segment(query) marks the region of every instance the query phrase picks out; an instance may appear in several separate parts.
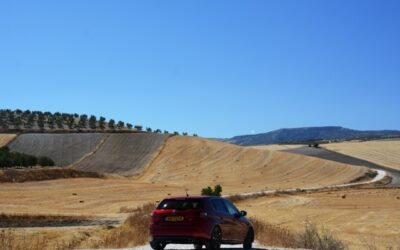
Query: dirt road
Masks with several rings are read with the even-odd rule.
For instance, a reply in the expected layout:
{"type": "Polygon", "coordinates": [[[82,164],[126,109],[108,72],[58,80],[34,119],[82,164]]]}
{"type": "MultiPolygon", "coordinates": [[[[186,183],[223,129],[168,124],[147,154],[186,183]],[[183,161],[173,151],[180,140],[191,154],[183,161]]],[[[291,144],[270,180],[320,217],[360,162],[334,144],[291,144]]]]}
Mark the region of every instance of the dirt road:
{"type": "MultiPolygon", "coordinates": [[[[168,250],[194,250],[193,245],[189,244],[188,245],[172,244],[168,244],[165,249],[168,250]]],[[[291,248],[269,247],[258,245],[260,244],[255,243],[254,245],[253,243],[253,250],[294,250],[291,248]]],[[[145,246],[141,246],[130,248],[110,249],[106,249],[109,250],[154,250],[149,246],[151,245],[143,245],[145,246]]],[[[243,249],[242,245],[223,245],[222,244],[221,249],[228,250],[236,250],[243,249]]],[[[205,249],[204,246],[203,249],[205,249]]],[[[297,249],[300,250],[302,249],[297,249]]]]}

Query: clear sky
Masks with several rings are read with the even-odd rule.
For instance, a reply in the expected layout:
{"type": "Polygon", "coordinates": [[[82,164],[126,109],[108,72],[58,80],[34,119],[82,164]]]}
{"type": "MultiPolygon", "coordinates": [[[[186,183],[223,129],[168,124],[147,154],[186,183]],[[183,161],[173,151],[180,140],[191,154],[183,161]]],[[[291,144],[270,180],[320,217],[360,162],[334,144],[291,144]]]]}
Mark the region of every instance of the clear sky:
{"type": "Polygon", "coordinates": [[[359,129],[400,129],[400,1],[347,1],[278,0],[274,1],[187,1],[148,1],[97,1],[10,1],[0,1],[0,108],[23,109],[94,114],[161,129],[194,132],[207,137],[229,137],[235,135],[264,132],[285,127],[336,125],[359,129]]]}

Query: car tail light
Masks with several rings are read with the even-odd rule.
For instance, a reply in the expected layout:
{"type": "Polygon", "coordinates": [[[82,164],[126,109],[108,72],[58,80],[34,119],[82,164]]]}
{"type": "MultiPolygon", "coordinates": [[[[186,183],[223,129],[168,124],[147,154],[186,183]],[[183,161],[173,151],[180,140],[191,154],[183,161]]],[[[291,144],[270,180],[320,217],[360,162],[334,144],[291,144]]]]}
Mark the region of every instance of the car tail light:
{"type": "Polygon", "coordinates": [[[200,218],[204,218],[208,216],[207,212],[201,212],[200,214],[200,218]]]}
{"type": "Polygon", "coordinates": [[[151,219],[152,223],[156,224],[160,222],[161,218],[161,216],[154,211],[151,213],[151,219]]]}

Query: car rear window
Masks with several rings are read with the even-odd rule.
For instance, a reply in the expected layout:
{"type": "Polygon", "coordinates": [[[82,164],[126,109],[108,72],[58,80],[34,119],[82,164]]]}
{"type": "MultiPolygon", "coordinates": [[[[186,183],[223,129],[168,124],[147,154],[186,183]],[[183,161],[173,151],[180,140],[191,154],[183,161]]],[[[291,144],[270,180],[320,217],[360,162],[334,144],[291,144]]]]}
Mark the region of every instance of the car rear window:
{"type": "Polygon", "coordinates": [[[228,213],[228,209],[226,207],[224,203],[221,199],[214,199],[211,201],[213,206],[215,210],[220,212],[227,213],[228,213]]]}
{"type": "Polygon", "coordinates": [[[158,209],[174,209],[178,210],[195,209],[199,209],[203,207],[203,202],[200,200],[195,200],[191,199],[189,200],[165,200],[160,203],[157,208],[158,209]]]}

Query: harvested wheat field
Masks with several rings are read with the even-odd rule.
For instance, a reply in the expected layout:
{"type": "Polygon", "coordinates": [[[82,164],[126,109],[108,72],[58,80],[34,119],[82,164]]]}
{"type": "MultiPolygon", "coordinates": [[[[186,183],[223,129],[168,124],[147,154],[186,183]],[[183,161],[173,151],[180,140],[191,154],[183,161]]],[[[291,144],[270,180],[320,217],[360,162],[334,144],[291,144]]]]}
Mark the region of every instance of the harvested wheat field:
{"type": "Polygon", "coordinates": [[[304,227],[306,221],[331,231],[340,239],[346,242],[350,247],[350,249],[376,249],[374,248],[367,248],[366,244],[374,244],[380,249],[387,249],[386,246],[391,246],[400,247],[400,189],[348,189],[346,190],[306,194],[292,195],[280,195],[256,198],[237,202],[238,207],[242,209],[247,210],[250,216],[258,218],[270,223],[283,226],[295,231],[301,231],[304,227]]]}
{"type": "Polygon", "coordinates": [[[4,183],[0,184],[1,188],[0,199],[0,213],[4,213],[55,214],[92,215],[116,216],[120,215],[121,208],[132,208],[150,201],[159,201],[171,194],[181,194],[185,192],[181,186],[162,184],[157,184],[136,182],[126,178],[110,178],[106,179],[92,178],[74,178],[72,179],[63,179],[35,182],[13,183],[4,183]]]}
{"type": "Polygon", "coordinates": [[[197,193],[203,186],[221,184],[224,188],[226,194],[231,194],[243,192],[258,191],[266,189],[279,189],[303,187],[318,187],[349,182],[360,176],[364,175],[366,168],[353,166],[315,158],[283,152],[263,150],[259,150],[201,138],[176,136],[169,139],[160,154],[145,171],[139,180],[156,183],[171,183],[186,187],[190,192],[197,193]]]}
{"type": "Polygon", "coordinates": [[[183,195],[188,188],[190,194],[199,194],[201,189],[209,185],[222,184],[225,194],[231,194],[269,189],[324,186],[334,184],[345,183],[365,174],[365,168],[342,164],[310,157],[281,152],[273,152],[265,150],[258,150],[200,138],[175,136],[169,138],[160,153],[144,171],[142,175],[134,178],[114,177],[103,179],[88,178],[72,179],[63,179],[47,181],[6,184],[1,184],[0,205],[0,212],[12,211],[19,213],[49,213],[99,215],[97,214],[113,215],[118,214],[123,207],[134,207],[146,202],[159,200],[170,195],[183,195]]]}
{"type": "Polygon", "coordinates": [[[334,151],[351,156],[365,160],[384,166],[400,170],[400,140],[377,140],[373,141],[354,141],[338,143],[325,144],[324,147],[330,150],[334,151]]]}
{"type": "Polygon", "coordinates": [[[92,152],[106,137],[106,134],[96,133],[82,133],[60,134],[46,134],[41,133],[37,134],[24,134],[20,135],[13,141],[9,144],[10,150],[37,156],[47,156],[54,160],[57,166],[66,166],[78,160],[87,154],[92,152]]]}
{"type": "Polygon", "coordinates": [[[265,145],[251,146],[247,146],[256,149],[261,149],[273,151],[282,151],[297,148],[302,147],[305,145],[293,144],[273,144],[269,145],[265,145]]]}
{"type": "Polygon", "coordinates": [[[1,147],[6,145],[16,137],[16,134],[0,134],[0,147],[1,147]]]}
{"type": "Polygon", "coordinates": [[[168,135],[149,133],[132,133],[128,134],[110,134],[98,150],[93,154],[87,157],[81,161],[72,165],[80,170],[87,171],[93,171],[103,173],[110,173],[122,175],[132,175],[139,172],[153,160],[153,159],[159,152],[168,136],[168,135]]]}

